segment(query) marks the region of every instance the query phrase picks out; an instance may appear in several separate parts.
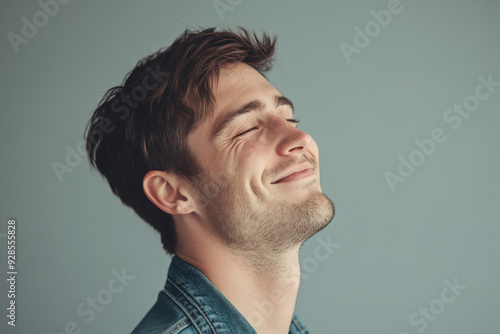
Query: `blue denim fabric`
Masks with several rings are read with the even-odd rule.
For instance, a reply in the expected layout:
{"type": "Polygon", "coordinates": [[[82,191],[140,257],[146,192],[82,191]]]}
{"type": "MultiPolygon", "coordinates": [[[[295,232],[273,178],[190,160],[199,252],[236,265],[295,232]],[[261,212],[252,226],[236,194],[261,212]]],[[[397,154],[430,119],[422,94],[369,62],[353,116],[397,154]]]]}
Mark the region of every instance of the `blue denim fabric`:
{"type": "MultiPolygon", "coordinates": [[[[174,256],[169,267],[168,276],[164,289],[159,293],[157,301],[133,331],[132,334],[205,334],[226,333],[237,334],[256,333],[256,331],[223,294],[209,281],[207,277],[194,267],[178,257],[174,256]]],[[[294,315],[289,330],[289,334],[310,334],[294,315]]]]}

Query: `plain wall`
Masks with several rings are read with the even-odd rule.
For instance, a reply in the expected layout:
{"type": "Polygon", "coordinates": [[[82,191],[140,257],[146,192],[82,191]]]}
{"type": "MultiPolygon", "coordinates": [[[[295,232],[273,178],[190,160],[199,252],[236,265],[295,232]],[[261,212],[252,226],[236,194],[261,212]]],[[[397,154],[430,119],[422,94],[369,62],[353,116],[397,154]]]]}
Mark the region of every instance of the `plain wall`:
{"type": "Polygon", "coordinates": [[[44,17],[40,3],[31,1],[0,3],[1,59],[0,79],[1,113],[1,215],[0,240],[2,271],[7,273],[7,220],[13,218],[17,221],[17,327],[7,326],[7,280],[1,279],[0,288],[3,312],[0,324],[1,333],[60,333],[73,320],[83,333],[129,333],[153,304],[164,283],[170,258],[163,252],[158,235],[115,197],[98,173],[90,169],[86,157],[78,153],[86,123],[106,90],[118,84],[139,59],[171,43],[185,28],[241,26],[278,35],[277,62],[268,77],[271,83],[294,102],[301,128],[313,135],[319,146],[323,191],[334,200],[338,214],[330,225],[303,245],[301,259],[304,274],[295,312],[312,333],[448,334],[499,333],[498,311],[500,272],[499,214],[500,164],[500,86],[479,89],[480,100],[474,97],[481,78],[500,83],[500,1],[468,1],[387,1],[307,1],[219,0],[231,8],[219,16],[213,1],[70,1],[44,17]],[[86,299],[105,295],[115,271],[123,271],[134,278],[92,318],[86,299]],[[72,169],[58,178],[53,167],[55,161],[72,169]],[[433,131],[438,142],[427,143],[427,154],[415,143],[432,137],[433,131]],[[40,26],[35,34],[22,26],[36,19],[40,26]],[[11,42],[12,33],[27,39],[16,49],[11,42]],[[465,103],[471,111],[461,117],[453,108],[465,103]],[[336,245],[327,253],[316,249],[328,241],[336,245]],[[455,293],[444,289],[455,283],[461,286],[455,293]],[[393,12],[390,19],[379,13],[389,7],[393,12]],[[78,152],[67,164],[69,151],[78,152]],[[359,36],[367,29],[367,39],[359,36]]]}

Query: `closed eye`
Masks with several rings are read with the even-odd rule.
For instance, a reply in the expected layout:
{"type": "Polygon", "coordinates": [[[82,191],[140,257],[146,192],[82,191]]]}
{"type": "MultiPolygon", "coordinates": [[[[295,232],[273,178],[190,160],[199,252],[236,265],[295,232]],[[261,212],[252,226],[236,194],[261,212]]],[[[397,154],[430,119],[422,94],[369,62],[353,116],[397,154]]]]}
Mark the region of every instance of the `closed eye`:
{"type": "MultiPolygon", "coordinates": [[[[258,129],[258,127],[253,127],[240,133],[235,136],[235,138],[241,136],[242,136],[250,132],[258,129]]],[[[296,125],[300,122],[299,121],[298,119],[293,119],[287,119],[285,120],[296,125]]]]}
{"type": "Polygon", "coordinates": [[[254,128],[251,128],[240,133],[235,136],[236,137],[238,137],[246,134],[254,130],[255,130],[259,129],[256,127],[252,127],[254,128]]]}

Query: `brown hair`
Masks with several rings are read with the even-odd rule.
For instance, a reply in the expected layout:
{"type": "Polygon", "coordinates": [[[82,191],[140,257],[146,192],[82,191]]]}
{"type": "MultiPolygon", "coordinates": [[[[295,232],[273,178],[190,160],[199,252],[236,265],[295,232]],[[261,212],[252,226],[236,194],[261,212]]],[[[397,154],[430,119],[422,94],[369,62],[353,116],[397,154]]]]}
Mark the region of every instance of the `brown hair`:
{"type": "Polygon", "coordinates": [[[160,233],[163,247],[169,254],[174,254],[177,240],[173,217],[156,207],[144,194],[142,184],[145,174],[152,170],[160,170],[174,173],[182,177],[190,178],[200,173],[200,167],[186,144],[186,137],[205,117],[213,112],[214,98],[211,88],[211,79],[218,79],[221,66],[236,62],[246,63],[261,73],[271,69],[276,39],[264,33],[260,40],[255,33],[240,27],[238,33],[230,30],[217,31],[213,28],[196,31],[187,30],[176,39],[172,45],[140,60],[135,67],[125,78],[122,84],[108,90],[91,117],[86,130],[86,148],[90,162],[107,180],[113,192],[128,206],[160,233]]]}

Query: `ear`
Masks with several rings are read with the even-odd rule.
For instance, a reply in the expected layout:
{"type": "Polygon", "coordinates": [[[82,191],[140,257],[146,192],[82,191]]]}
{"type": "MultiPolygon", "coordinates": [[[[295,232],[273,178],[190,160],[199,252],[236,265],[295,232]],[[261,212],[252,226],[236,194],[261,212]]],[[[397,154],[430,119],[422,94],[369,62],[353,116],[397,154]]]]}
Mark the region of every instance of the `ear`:
{"type": "Polygon", "coordinates": [[[146,174],[143,179],[143,190],[150,201],[163,211],[172,215],[188,214],[196,210],[190,195],[188,194],[186,180],[183,179],[174,174],[161,171],[153,170],[146,174]]]}

